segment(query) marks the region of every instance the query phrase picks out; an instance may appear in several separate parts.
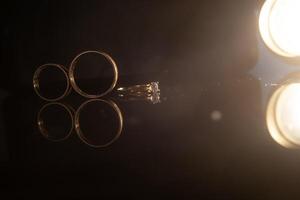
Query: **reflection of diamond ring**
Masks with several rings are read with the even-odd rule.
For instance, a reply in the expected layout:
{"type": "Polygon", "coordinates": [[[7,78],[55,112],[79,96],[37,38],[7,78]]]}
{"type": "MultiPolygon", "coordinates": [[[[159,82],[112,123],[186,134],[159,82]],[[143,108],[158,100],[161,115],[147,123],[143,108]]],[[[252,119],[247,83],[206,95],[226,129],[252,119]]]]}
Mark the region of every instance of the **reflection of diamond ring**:
{"type": "MultiPolygon", "coordinates": [[[[123,117],[121,112],[118,106],[113,101],[107,100],[97,99],[93,99],[85,102],[78,108],[75,114],[75,129],[77,134],[82,141],[86,144],[92,147],[97,148],[102,148],[110,146],[113,143],[119,138],[122,132],[123,126],[123,117]],[[118,125],[117,130],[112,139],[109,139],[109,141],[104,143],[96,142],[98,141],[93,141],[93,139],[89,138],[87,133],[86,133],[81,129],[83,128],[81,124],[81,114],[82,112],[85,108],[93,103],[97,103],[101,106],[99,107],[98,105],[97,109],[93,109],[93,110],[97,110],[101,112],[101,114],[107,117],[107,112],[106,114],[102,106],[107,106],[111,108],[115,113],[117,117],[118,125]]],[[[91,116],[93,121],[94,120],[100,120],[97,118],[94,117],[96,116],[91,116]]],[[[101,134],[100,131],[99,133],[95,133],[97,134],[101,134]]]]}
{"type": "Polygon", "coordinates": [[[160,101],[160,95],[159,82],[152,82],[148,84],[136,85],[128,87],[121,87],[117,89],[118,94],[118,98],[119,97],[126,100],[146,100],[151,102],[154,104],[159,103],[160,101]]]}

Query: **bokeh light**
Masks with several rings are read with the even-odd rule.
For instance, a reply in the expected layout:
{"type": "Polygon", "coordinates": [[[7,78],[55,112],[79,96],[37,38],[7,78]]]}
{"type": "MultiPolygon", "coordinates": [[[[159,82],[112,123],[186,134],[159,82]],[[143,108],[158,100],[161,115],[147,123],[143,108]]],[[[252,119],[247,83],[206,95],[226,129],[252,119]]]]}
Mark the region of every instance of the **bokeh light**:
{"type": "Polygon", "coordinates": [[[268,106],[267,113],[267,123],[269,131],[273,139],[280,144],[284,146],[289,148],[294,147],[300,147],[300,82],[294,82],[296,83],[291,83],[283,85],[276,90],[270,99],[268,106]]]}
{"type": "Polygon", "coordinates": [[[299,24],[300,20],[300,0],[266,0],[261,10],[259,20],[259,29],[262,37],[267,46],[273,51],[278,54],[282,56],[289,57],[296,57],[300,56],[300,28],[299,24]]]}

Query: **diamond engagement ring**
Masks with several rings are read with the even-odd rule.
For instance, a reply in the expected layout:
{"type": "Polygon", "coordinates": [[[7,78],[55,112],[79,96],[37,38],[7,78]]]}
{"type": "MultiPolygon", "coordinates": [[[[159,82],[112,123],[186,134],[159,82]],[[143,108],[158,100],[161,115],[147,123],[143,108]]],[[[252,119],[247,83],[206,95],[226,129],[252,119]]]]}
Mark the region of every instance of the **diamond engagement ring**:
{"type": "Polygon", "coordinates": [[[146,100],[154,104],[159,103],[160,103],[160,95],[159,82],[152,82],[148,84],[137,85],[126,87],[121,87],[117,89],[117,96],[124,100],[146,100]]]}

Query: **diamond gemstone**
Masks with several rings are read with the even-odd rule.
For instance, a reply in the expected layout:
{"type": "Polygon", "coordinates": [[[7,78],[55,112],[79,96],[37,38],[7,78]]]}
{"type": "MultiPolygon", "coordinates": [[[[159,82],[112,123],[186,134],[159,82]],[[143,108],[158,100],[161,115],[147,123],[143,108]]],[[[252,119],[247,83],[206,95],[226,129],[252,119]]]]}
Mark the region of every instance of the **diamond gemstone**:
{"type": "Polygon", "coordinates": [[[149,98],[150,100],[153,104],[160,103],[160,95],[159,82],[151,82],[150,84],[150,88],[151,94],[149,98]]]}

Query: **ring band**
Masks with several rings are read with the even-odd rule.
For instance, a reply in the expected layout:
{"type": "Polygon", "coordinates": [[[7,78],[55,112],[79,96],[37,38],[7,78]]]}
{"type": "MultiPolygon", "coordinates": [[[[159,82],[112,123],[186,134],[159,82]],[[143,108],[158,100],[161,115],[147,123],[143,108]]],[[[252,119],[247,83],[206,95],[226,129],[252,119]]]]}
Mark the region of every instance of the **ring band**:
{"type": "Polygon", "coordinates": [[[104,148],[109,146],[115,142],[120,136],[122,132],[123,126],[123,117],[121,111],[118,106],[114,102],[110,100],[96,99],[92,99],[83,103],[77,110],[75,114],[75,129],[78,136],[84,143],[92,147],[97,148],[104,148]],[[81,110],[88,104],[93,102],[102,102],[107,104],[112,107],[117,114],[117,115],[119,119],[119,126],[116,135],[108,142],[104,144],[94,145],[96,144],[91,144],[86,137],[85,137],[83,132],[80,127],[80,116],[81,110]]]}
{"type": "Polygon", "coordinates": [[[41,99],[48,101],[56,101],[60,100],[69,94],[71,90],[69,79],[67,72],[67,70],[64,66],[57,64],[48,63],[40,66],[38,68],[35,72],[33,78],[33,86],[36,93],[41,99]],[[57,97],[53,98],[48,98],[43,96],[40,92],[40,84],[39,77],[41,72],[48,67],[52,67],[57,68],[63,73],[66,79],[66,88],[63,93],[63,94],[57,97]]]}
{"type": "Polygon", "coordinates": [[[88,98],[98,98],[103,96],[107,94],[113,90],[117,83],[118,77],[118,71],[117,66],[114,60],[107,54],[103,52],[95,51],[86,51],[79,54],[75,57],[71,63],[69,71],[69,74],[70,82],[74,90],[81,95],[88,98]],[[95,53],[105,57],[110,63],[111,64],[113,68],[114,76],[113,80],[109,88],[104,92],[100,94],[92,95],[94,94],[89,94],[84,91],[80,89],[75,80],[74,72],[76,67],[76,65],[81,56],[88,54],[90,54],[91,53],[95,53]]]}
{"type": "Polygon", "coordinates": [[[47,139],[54,142],[59,142],[67,139],[71,134],[73,130],[74,124],[74,118],[73,116],[75,112],[73,109],[73,108],[67,106],[61,103],[57,102],[50,102],[52,103],[45,104],[39,111],[37,117],[37,122],[38,128],[41,134],[47,139]],[[71,124],[70,129],[66,135],[66,136],[61,138],[55,139],[51,138],[47,133],[47,131],[44,126],[44,122],[42,118],[41,119],[41,115],[46,108],[50,107],[51,106],[57,106],[61,107],[65,110],[66,110],[69,115],[71,120],[71,124]]]}

